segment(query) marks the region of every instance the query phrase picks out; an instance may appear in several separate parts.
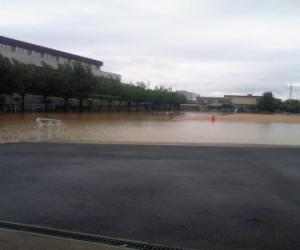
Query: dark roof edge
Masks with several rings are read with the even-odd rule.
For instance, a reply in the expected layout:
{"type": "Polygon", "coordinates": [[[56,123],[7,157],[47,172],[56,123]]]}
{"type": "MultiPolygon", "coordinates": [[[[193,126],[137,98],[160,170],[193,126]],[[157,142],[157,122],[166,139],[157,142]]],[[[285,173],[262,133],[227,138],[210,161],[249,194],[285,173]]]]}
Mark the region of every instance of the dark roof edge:
{"type": "Polygon", "coordinates": [[[219,97],[205,96],[199,96],[199,98],[205,98],[218,99],[224,99],[224,97],[219,97]]]}
{"type": "Polygon", "coordinates": [[[203,96],[198,97],[200,98],[204,98],[219,99],[223,99],[227,97],[258,97],[258,98],[263,96],[255,95],[224,95],[223,97],[219,97],[203,96]]]}
{"type": "Polygon", "coordinates": [[[12,46],[19,47],[25,49],[37,51],[41,53],[45,53],[50,54],[56,56],[63,57],[74,60],[79,61],[81,61],[89,64],[93,64],[98,66],[102,66],[104,62],[96,60],[84,57],[69,53],[49,48],[29,43],[9,38],[2,36],[0,36],[0,43],[12,46]]]}
{"type": "Polygon", "coordinates": [[[261,97],[263,96],[255,95],[224,95],[224,97],[261,97]]]}

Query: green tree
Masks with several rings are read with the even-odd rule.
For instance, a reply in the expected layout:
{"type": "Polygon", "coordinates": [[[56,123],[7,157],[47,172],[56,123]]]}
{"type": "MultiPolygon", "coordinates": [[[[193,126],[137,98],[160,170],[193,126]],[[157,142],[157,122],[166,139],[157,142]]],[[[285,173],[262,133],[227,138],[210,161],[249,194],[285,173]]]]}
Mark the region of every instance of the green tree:
{"type": "MultiPolygon", "coordinates": [[[[43,96],[45,101],[51,96],[61,97],[64,99],[66,111],[68,110],[68,100],[71,98],[79,98],[79,110],[82,111],[84,98],[93,97],[106,98],[109,103],[109,107],[111,107],[111,101],[118,99],[120,108],[122,101],[127,101],[128,109],[131,109],[132,103],[136,103],[136,109],[138,110],[141,102],[145,102],[152,103],[158,111],[162,105],[166,108],[170,109],[179,108],[179,105],[185,101],[184,96],[163,87],[156,87],[154,90],[150,89],[146,89],[146,84],[140,81],[135,85],[122,83],[118,80],[110,78],[97,77],[92,74],[90,67],[82,65],[81,63],[66,64],[60,65],[56,68],[46,64],[39,66],[23,64],[17,61],[12,62],[0,55],[0,94],[8,94],[17,93],[21,95],[21,110],[25,111],[25,104],[24,99],[26,94],[35,94],[43,96]]],[[[47,102],[45,103],[46,110],[48,109],[47,102]]]]}
{"type": "Polygon", "coordinates": [[[132,84],[123,84],[121,88],[121,99],[127,102],[127,107],[129,111],[131,108],[132,102],[134,102],[136,98],[136,94],[135,89],[137,87],[132,84]]]}
{"type": "Polygon", "coordinates": [[[280,105],[280,109],[283,111],[291,113],[299,113],[300,111],[300,101],[298,100],[292,99],[290,99],[285,101],[280,105]]]}
{"type": "Polygon", "coordinates": [[[13,74],[12,73],[12,65],[9,59],[5,58],[0,54],[0,94],[12,94],[14,89],[12,83],[13,74]]]}
{"type": "Polygon", "coordinates": [[[33,78],[33,91],[34,93],[42,96],[44,101],[45,107],[45,111],[47,112],[49,108],[48,106],[49,102],[48,98],[52,96],[60,96],[60,90],[61,88],[59,79],[63,78],[59,75],[59,71],[55,68],[47,64],[43,63],[42,67],[39,67],[35,66],[34,69],[35,74],[33,78]]]}
{"type": "Polygon", "coordinates": [[[64,108],[66,112],[69,110],[69,99],[75,96],[77,90],[75,88],[76,83],[74,82],[76,81],[73,73],[73,69],[71,65],[72,64],[59,64],[58,67],[57,71],[58,77],[57,81],[58,89],[58,96],[63,98],[64,100],[64,108]]]}
{"type": "Polygon", "coordinates": [[[95,79],[92,74],[91,69],[87,66],[83,66],[81,63],[77,62],[72,64],[73,71],[74,77],[74,81],[75,85],[74,85],[76,96],[78,97],[79,101],[79,111],[82,112],[83,110],[83,101],[88,97],[93,94],[94,90],[96,89],[96,85],[97,83],[95,79]]]}
{"type": "Polygon", "coordinates": [[[33,84],[34,79],[35,75],[35,66],[31,65],[26,65],[14,60],[12,66],[12,73],[14,77],[12,79],[14,90],[13,92],[20,94],[21,98],[21,112],[25,112],[25,95],[28,94],[32,93],[34,91],[33,84]]]}
{"type": "Polygon", "coordinates": [[[172,92],[172,100],[173,108],[179,110],[180,106],[180,104],[185,103],[186,101],[186,99],[184,95],[176,92],[172,92]]]}

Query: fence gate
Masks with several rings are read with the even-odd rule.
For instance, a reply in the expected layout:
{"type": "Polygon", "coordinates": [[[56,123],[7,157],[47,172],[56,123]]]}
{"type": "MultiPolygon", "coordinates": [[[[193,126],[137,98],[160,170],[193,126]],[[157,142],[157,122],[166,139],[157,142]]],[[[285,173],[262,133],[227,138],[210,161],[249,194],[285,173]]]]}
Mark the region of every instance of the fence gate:
{"type": "Polygon", "coordinates": [[[38,118],[36,119],[37,127],[37,132],[36,139],[38,142],[48,140],[54,139],[54,138],[58,137],[61,132],[62,126],[63,124],[61,120],[44,118],[38,118]]]}

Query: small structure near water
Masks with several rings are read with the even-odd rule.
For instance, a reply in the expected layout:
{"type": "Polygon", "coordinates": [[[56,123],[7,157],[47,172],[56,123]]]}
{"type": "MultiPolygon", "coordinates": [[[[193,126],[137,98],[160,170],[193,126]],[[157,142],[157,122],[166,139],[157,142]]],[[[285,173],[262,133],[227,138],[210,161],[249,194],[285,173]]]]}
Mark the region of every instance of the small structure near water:
{"type": "Polygon", "coordinates": [[[61,128],[63,124],[61,120],[45,118],[38,118],[36,119],[37,127],[37,136],[36,140],[39,142],[53,139],[58,136],[61,131],[61,128]]]}

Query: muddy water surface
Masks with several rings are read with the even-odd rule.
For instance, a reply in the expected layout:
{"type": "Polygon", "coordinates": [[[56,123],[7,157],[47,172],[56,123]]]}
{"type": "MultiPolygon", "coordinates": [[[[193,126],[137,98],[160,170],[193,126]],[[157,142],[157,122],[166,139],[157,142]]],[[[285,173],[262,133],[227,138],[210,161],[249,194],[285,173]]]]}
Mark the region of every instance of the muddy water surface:
{"type": "MultiPolygon", "coordinates": [[[[288,145],[300,145],[300,116],[279,116],[247,115],[227,115],[215,114],[216,120],[213,124],[211,121],[211,114],[203,113],[182,113],[178,114],[171,119],[166,113],[109,113],[71,114],[0,114],[0,142],[36,141],[38,137],[38,129],[35,120],[38,116],[62,120],[63,124],[59,132],[51,131],[51,140],[65,142],[100,143],[165,143],[169,144],[184,143],[201,144],[212,143],[257,144],[288,145]]],[[[40,135],[42,140],[47,139],[48,128],[43,128],[40,135]]]]}

